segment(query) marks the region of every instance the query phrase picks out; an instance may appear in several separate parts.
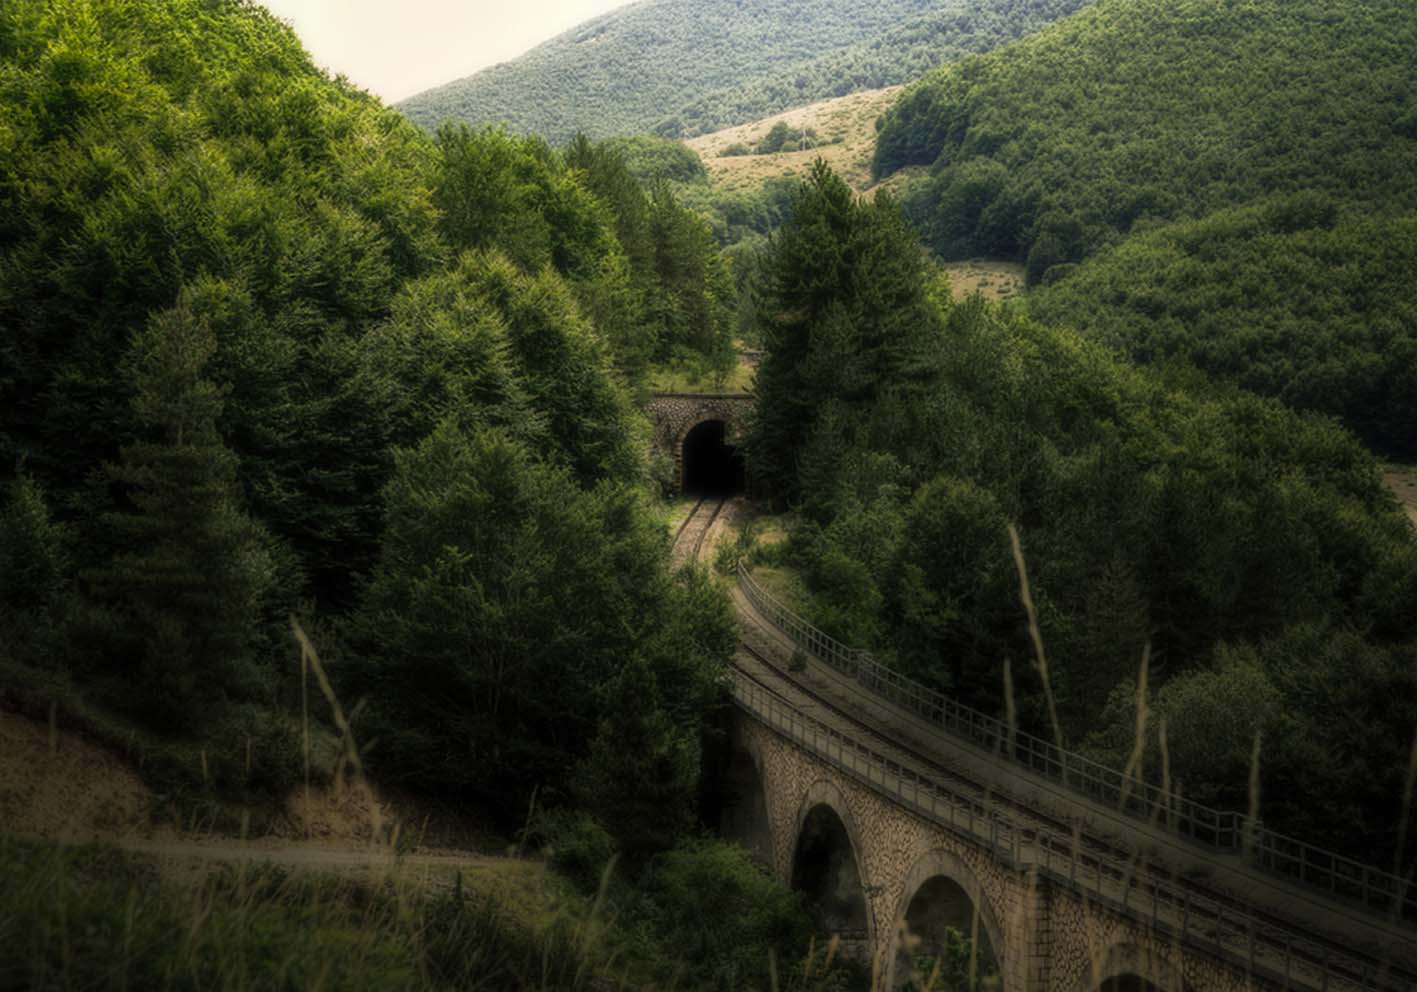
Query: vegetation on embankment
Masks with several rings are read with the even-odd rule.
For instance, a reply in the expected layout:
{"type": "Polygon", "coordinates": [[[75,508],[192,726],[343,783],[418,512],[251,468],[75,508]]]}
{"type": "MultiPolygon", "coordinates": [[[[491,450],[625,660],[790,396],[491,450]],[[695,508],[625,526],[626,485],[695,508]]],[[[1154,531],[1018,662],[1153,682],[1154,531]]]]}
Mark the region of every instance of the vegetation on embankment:
{"type": "Polygon", "coordinates": [[[1088,0],[949,0],[924,6],[917,0],[854,0],[760,0],[748,6],[732,0],[673,0],[647,5],[634,5],[593,19],[511,61],[411,97],[399,105],[410,118],[431,130],[447,119],[471,124],[504,123],[517,132],[534,132],[559,145],[581,132],[600,138],[648,131],[675,137],[707,133],[821,99],[904,82],[941,63],[998,46],[1078,9],[1088,0]]]}
{"type": "Polygon", "coordinates": [[[1090,749],[1122,768],[1134,747],[1138,671],[1149,643],[1147,768],[1155,773],[1158,716],[1166,719],[1171,781],[1183,780],[1188,797],[1227,808],[1247,809],[1253,741],[1261,736],[1261,814],[1268,827],[1370,859],[1394,851],[1414,725],[1401,701],[1416,692],[1417,646],[1409,621],[1417,612],[1417,542],[1368,453],[1331,421],[1252,396],[1187,394],[1157,374],[1126,365],[1078,333],[1035,323],[1012,310],[948,300],[896,207],[885,198],[863,203],[837,178],[821,168],[795,196],[793,214],[768,251],[758,315],[767,352],[757,380],[761,406],[746,443],[750,471],[775,497],[801,509],[791,540],[765,558],[797,569],[814,595],[811,619],[846,642],[870,646],[892,665],[990,713],[1005,713],[1005,660],[1020,718],[1032,731],[1090,749]],[[1050,669],[1047,690],[1035,665],[1008,524],[1020,530],[1050,669]],[[1345,747],[1331,748],[1339,725],[1345,747]]]}
{"type": "MultiPolygon", "coordinates": [[[[0,12],[0,324],[0,662],[8,705],[88,734],[131,761],[184,822],[234,826],[230,815],[277,808],[305,775],[307,728],[315,780],[360,766],[377,782],[432,803],[464,805],[505,836],[522,827],[536,795],[535,839],[568,874],[618,855],[615,903],[649,933],[661,985],[680,961],[687,986],[760,979],[774,950],[785,967],[806,953],[811,923],[796,899],[730,846],[701,841],[697,795],[703,733],[722,701],[717,679],[736,642],[728,600],[701,572],[671,572],[642,443],[648,428],[634,404],[651,363],[687,353],[711,365],[731,354],[732,287],[707,225],[664,190],[643,190],[617,149],[578,144],[565,152],[499,131],[449,127],[430,138],[370,97],[317,71],[288,26],[244,1],[17,0],[0,12]],[[693,927],[699,896],[723,907],[721,927],[693,927]],[[294,613],[324,662],[291,638],[294,613]]],[[[7,846],[30,882],[7,891],[7,929],[40,981],[81,981],[114,958],[175,982],[262,985],[279,972],[426,987],[460,983],[457,961],[490,940],[509,984],[547,952],[572,985],[589,981],[574,947],[492,926],[484,909],[361,891],[314,910],[317,881],[253,895],[221,888],[188,905],[106,861],[94,874],[45,867],[68,854],[7,846]],[[125,905],[134,909],[127,938],[147,940],[193,918],[208,921],[169,946],[123,957],[125,905]],[[208,941],[231,947],[231,958],[206,960],[208,941]],[[425,947],[430,927],[451,943],[425,947]]]]}
{"type": "Polygon", "coordinates": [[[507,989],[583,989],[610,972],[618,936],[562,883],[561,908],[529,911],[527,893],[544,893],[553,881],[538,865],[517,865],[500,884],[479,892],[448,871],[431,884],[416,883],[412,872],[382,868],[342,878],[255,864],[218,865],[197,874],[166,870],[149,859],[102,847],[67,848],[0,837],[0,865],[7,883],[0,893],[0,974],[24,987],[64,990],[96,987],[269,989],[276,986],[363,989],[455,989],[490,980],[507,989]]]}
{"type": "Polygon", "coordinates": [[[662,863],[647,894],[628,899],[612,878],[584,893],[542,864],[515,860],[466,862],[428,868],[372,855],[369,866],[352,865],[336,874],[254,861],[233,862],[132,854],[104,846],[63,847],[0,837],[0,976],[17,987],[68,990],[102,987],[256,990],[318,986],[354,990],[583,990],[605,987],[737,988],[769,971],[762,939],[770,935],[805,955],[780,962],[781,989],[832,992],[846,988],[840,962],[827,962],[826,947],[805,951],[806,915],[758,869],[731,848],[684,847],[662,863]],[[701,901],[729,914],[704,927],[696,907],[701,901]]]}

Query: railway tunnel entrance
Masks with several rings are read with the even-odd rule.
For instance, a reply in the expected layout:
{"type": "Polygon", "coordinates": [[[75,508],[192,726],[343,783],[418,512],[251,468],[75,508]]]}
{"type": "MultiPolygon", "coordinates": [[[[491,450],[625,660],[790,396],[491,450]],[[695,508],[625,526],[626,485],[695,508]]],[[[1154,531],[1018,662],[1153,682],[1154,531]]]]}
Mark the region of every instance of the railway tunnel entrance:
{"type": "Polygon", "coordinates": [[[694,426],[686,435],[682,445],[683,491],[687,494],[726,496],[742,492],[745,488],[746,474],[741,452],[727,441],[727,424],[722,420],[706,420],[694,426]]]}

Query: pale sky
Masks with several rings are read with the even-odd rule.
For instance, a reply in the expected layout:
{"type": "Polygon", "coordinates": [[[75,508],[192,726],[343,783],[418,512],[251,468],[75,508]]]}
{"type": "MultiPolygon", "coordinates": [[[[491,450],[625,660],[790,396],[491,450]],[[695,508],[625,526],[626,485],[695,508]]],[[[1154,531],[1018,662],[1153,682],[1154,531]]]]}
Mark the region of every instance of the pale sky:
{"type": "Polygon", "coordinates": [[[510,59],[592,17],[625,4],[627,0],[261,0],[274,14],[291,23],[315,61],[334,73],[340,73],[390,103],[510,59]]]}

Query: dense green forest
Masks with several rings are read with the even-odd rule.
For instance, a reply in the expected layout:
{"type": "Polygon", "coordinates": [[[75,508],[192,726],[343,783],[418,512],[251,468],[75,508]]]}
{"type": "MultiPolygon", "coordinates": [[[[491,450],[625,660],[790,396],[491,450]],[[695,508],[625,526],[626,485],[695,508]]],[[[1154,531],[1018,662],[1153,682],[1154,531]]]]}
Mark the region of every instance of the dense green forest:
{"type": "MultiPolygon", "coordinates": [[[[989,47],[1082,5],[1060,2],[697,5],[650,3],[592,22],[492,76],[562,116],[514,121],[548,137],[447,120],[429,132],[313,64],[289,27],[246,0],[12,0],[0,12],[0,705],[66,720],[134,761],[165,807],[217,817],[281,800],[304,776],[301,630],[307,631],[350,721],[315,719],[315,736],[343,742],[377,780],[475,812],[497,836],[540,847],[564,885],[620,921],[648,986],[835,988],[864,977],[811,969],[812,924],[803,902],[736,847],[707,836],[701,776],[739,634],[724,586],[699,567],[673,568],[641,401],[657,368],[735,366],[735,334],[765,345],[745,452],[758,494],[788,511],[789,539],[747,551],[802,578],[813,622],[959,699],[1120,766],[1131,752],[1139,702],[1150,715],[1144,767],[1213,806],[1245,809],[1258,738],[1265,825],[1374,862],[1398,845],[1417,684],[1417,542],[1362,444],[1404,455],[1415,452],[1417,200],[1413,14],[1396,0],[1328,9],[1312,1],[1106,0],[1022,43],[926,77],[885,121],[877,168],[930,167],[906,201],[861,198],[820,162],[807,183],[776,177],[755,193],[718,194],[694,152],[644,127],[689,132],[898,67],[989,47]],[[1027,259],[1035,287],[1026,307],[955,301],[930,251],[1027,259]],[[657,75],[625,61],[655,31],[657,75]],[[1018,589],[1027,568],[1046,665],[1018,589]],[[603,92],[589,65],[638,93],[603,92]],[[584,102],[549,100],[574,83],[584,102]]],[[[70,918],[85,942],[73,981],[116,958],[153,982],[195,962],[271,985],[322,966],[367,987],[461,988],[478,960],[510,987],[587,987],[584,944],[532,941],[462,892],[340,894],[278,878],[211,882],[200,898],[214,929],[165,942],[184,913],[104,849],[57,854],[0,833],[0,922],[15,921],[0,967],[44,985],[70,918]],[[320,904],[330,912],[314,941],[291,940],[320,904]],[[340,954],[360,928],[377,931],[366,958],[340,954]],[[212,965],[208,932],[238,956],[212,965]]]]}
{"type": "Polygon", "coordinates": [[[1215,399],[1181,392],[1160,375],[1128,366],[1082,335],[978,302],[954,304],[889,197],[859,203],[845,184],[820,165],[766,255],[756,314],[768,353],[758,377],[759,409],[747,445],[751,473],[800,516],[789,543],[762,549],[757,560],[796,567],[813,593],[813,619],[847,643],[871,645],[888,663],[990,713],[1005,713],[1006,673],[1024,725],[1122,766],[1133,748],[1139,671],[1148,654],[1149,761],[1157,759],[1156,716],[1166,719],[1171,773],[1193,798],[1225,808],[1245,809],[1253,738],[1261,733],[1266,825],[1366,857],[1394,849],[1413,725],[1407,700],[1417,691],[1417,543],[1369,454],[1330,420],[1249,395],[1215,399]],[[1008,528],[1020,532],[1048,662],[1047,682],[1034,659],[1008,528]]]}
{"type": "Polygon", "coordinates": [[[930,180],[910,209],[918,211],[927,243],[950,258],[978,252],[1027,259],[1038,277],[1052,264],[1079,261],[1139,225],[1201,215],[1268,196],[1301,190],[1327,192],[1343,207],[1417,208],[1417,85],[1411,72],[1411,54],[1417,46],[1417,12],[1402,0],[1336,6],[1314,0],[1218,4],[1202,0],[1105,0],[1004,50],[934,71],[908,90],[883,121],[874,165],[879,176],[912,165],[930,166],[930,180]]]}
{"type": "MultiPolygon", "coordinates": [[[[1373,216],[1342,212],[1323,194],[1296,194],[1251,207],[1242,207],[1140,233],[1091,260],[1054,285],[1037,288],[1028,298],[1028,311],[1040,321],[1081,330],[1140,361],[1200,370],[1207,377],[1339,418],[1376,451],[1405,460],[1417,459],[1417,294],[1417,213],[1373,216]]],[[[1193,386],[1203,377],[1179,371],[1193,386]]]]}
{"type": "MultiPolygon", "coordinates": [[[[0,666],[8,704],[36,698],[143,762],[143,775],[174,804],[279,801],[301,777],[299,665],[289,615],[311,630],[360,742],[379,742],[363,758],[375,778],[476,810],[494,830],[524,827],[532,791],[539,797],[530,839],[549,844],[566,874],[593,894],[612,855],[621,866],[614,899],[642,940],[690,985],[763,971],[770,946],[790,961],[805,953],[811,926],[802,905],[738,850],[702,838],[697,784],[704,730],[722,702],[719,675],[737,640],[727,597],[699,571],[671,572],[636,403],[648,364],[685,348],[711,361],[727,351],[733,289],[708,225],[664,188],[642,189],[617,149],[580,142],[563,155],[536,139],[449,125],[430,138],[394,111],[316,69],[290,30],[260,7],[237,0],[23,1],[0,11],[0,510],[0,666]],[[684,930],[701,895],[725,906],[724,923],[683,950],[684,930]]],[[[67,897],[35,860],[24,887],[6,890],[0,913],[38,927],[67,897]]],[[[97,885],[83,913],[122,913],[123,890],[97,885]]],[[[135,887],[143,928],[167,926],[150,888],[135,887]]],[[[418,968],[425,988],[454,987],[418,968]]],[[[167,967],[159,952],[134,967],[167,967]]],[[[389,955],[405,932],[391,923],[389,955]]]]}
{"type": "Polygon", "coordinates": [[[1220,4],[1197,1],[1106,0],[1007,49],[931,73],[906,92],[883,122],[874,165],[879,176],[912,165],[929,167],[905,200],[907,211],[929,245],[948,259],[987,254],[1026,262],[1030,284],[1060,284],[1040,294],[1034,310],[1041,318],[1091,330],[1140,360],[1171,360],[1306,409],[1335,413],[1378,450],[1407,459],[1417,456],[1412,417],[1412,357],[1417,338],[1406,289],[1415,265],[1409,219],[1417,214],[1417,89],[1411,61],[1417,46],[1417,9],[1399,0],[1336,6],[1315,1],[1220,4]]]}
{"type": "Polygon", "coordinates": [[[692,136],[767,116],[783,109],[858,90],[908,81],[931,67],[969,53],[988,51],[1080,8],[1087,0],[876,0],[867,2],[759,0],[748,5],[732,0],[665,0],[631,6],[593,19],[518,58],[407,99],[399,107],[419,124],[432,129],[447,119],[479,125],[494,121],[560,145],[581,131],[595,138],[649,131],[671,136],[692,136]]]}

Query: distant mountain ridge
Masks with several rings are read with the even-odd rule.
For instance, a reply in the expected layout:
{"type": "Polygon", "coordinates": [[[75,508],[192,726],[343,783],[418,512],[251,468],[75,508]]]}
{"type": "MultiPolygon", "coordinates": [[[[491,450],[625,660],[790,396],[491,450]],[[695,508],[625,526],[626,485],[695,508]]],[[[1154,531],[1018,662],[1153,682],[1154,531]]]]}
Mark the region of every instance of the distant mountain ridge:
{"type": "Polygon", "coordinates": [[[971,53],[988,51],[1074,12],[1092,0],[725,0],[648,0],[596,17],[513,60],[408,98],[398,108],[428,129],[449,118],[476,125],[497,122],[560,144],[581,130],[593,137],[649,132],[680,138],[702,134],[833,96],[910,81],[932,67],[971,53]]]}

